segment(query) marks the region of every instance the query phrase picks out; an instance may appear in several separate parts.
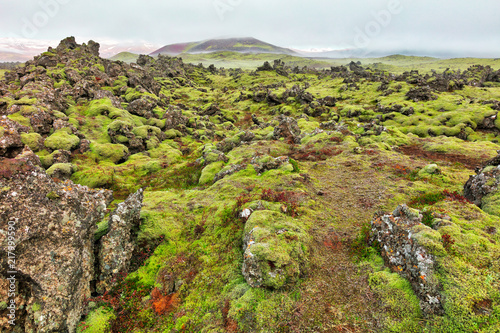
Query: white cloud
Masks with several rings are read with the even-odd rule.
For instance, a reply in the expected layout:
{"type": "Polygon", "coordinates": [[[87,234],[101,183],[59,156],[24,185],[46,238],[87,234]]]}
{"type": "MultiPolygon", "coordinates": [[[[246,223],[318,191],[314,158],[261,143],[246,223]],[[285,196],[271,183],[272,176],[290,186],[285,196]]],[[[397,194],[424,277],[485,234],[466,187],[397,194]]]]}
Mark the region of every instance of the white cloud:
{"type": "Polygon", "coordinates": [[[392,50],[405,49],[428,52],[448,49],[465,55],[482,53],[488,56],[500,55],[500,21],[497,17],[500,10],[500,0],[480,0],[475,2],[468,0],[356,0],[349,1],[331,0],[273,0],[147,0],[34,0],[4,1],[0,5],[0,37],[24,37],[47,40],[59,40],[69,35],[84,36],[94,40],[131,41],[148,41],[153,44],[161,45],[179,42],[203,40],[219,36],[252,36],[280,46],[304,49],[336,49],[367,44],[366,49],[375,50],[386,47],[392,50]],[[400,13],[391,13],[390,17],[382,15],[399,3],[400,13]]]}

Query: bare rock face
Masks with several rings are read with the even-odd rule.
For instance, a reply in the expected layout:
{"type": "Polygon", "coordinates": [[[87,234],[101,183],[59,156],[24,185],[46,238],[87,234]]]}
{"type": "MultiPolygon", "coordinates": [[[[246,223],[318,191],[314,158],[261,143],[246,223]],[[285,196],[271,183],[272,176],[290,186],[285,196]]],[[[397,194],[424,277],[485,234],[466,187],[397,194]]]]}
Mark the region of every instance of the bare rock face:
{"type": "MultiPolygon", "coordinates": [[[[105,190],[93,190],[68,181],[56,183],[40,168],[21,156],[17,159],[0,158],[0,286],[10,282],[6,279],[15,276],[16,296],[16,328],[22,332],[74,332],[82,312],[82,304],[85,298],[90,296],[90,282],[94,275],[93,252],[93,239],[97,224],[104,216],[107,204],[112,200],[112,192],[105,190]],[[8,266],[8,251],[15,254],[15,267],[8,266]],[[13,234],[7,234],[9,225],[14,233],[13,240],[8,238],[13,234]]],[[[7,294],[7,288],[0,288],[0,298],[4,301],[10,300],[7,294]]],[[[8,324],[2,321],[2,332],[12,329],[8,324]]],[[[7,310],[0,310],[0,318],[6,318],[7,310]]]]}
{"type": "Polygon", "coordinates": [[[98,274],[97,292],[102,293],[111,286],[113,277],[122,270],[127,270],[133,252],[135,248],[135,233],[140,224],[140,214],[143,198],[143,190],[139,189],[136,193],[132,194],[111,213],[108,226],[108,233],[101,238],[99,244],[98,266],[100,271],[98,274]]]}
{"type": "Polygon", "coordinates": [[[476,169],[476,175],[471,176],[464,186],[464,197],[466,198],[488,213],[496,215],[500,215],[500,167],[500,154],[494,158],[484,163],[483,167],[476,169]]]}
{"type": "Polygon", "coordinates": [[[415,293],[420,300],[420,306],[425,315],[440,315],[444,313],[442,306],[442,297],[439,291],[440,287],[437,279],[434,274],[435,270],[435,258],[422,246],[419,243],[417,234],[428,227],[421,223],[422,216],[418,210],[411,209],[405,205],[399,205],[392,214],[378,217],[371,221],[371,243],[377,243],[380,247],[381,253],[387,265],[394,271],[398,273],[410,282],[415,293]]]}

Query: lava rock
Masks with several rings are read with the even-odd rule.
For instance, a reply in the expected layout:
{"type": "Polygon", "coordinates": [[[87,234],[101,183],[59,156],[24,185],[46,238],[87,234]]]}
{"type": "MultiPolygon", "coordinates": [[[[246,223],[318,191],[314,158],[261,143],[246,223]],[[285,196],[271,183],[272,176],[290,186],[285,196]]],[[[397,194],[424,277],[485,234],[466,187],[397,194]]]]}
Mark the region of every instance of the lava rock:
{"type": "Polygon", "coordinates": [[[278,140],[279,138],[283,138],[288,141],[295,143],[300,143],[301,137],[300,138],[301,131],[297,123],[297,120],[293,118],[284,116],[283,114],[278,117],[279,125],[274,128],[273,139],[278,140]]]}
{"type": "Polygon", "coordinates": [[[140,224],[140,213],[144,194],[141,188],[136,193],[132,194],[111,213],[108,224],[108,232],[99,241],[98,249],[99,253],[98,258],[98,264],[99,270],[96,275],[98,281],[97,286],[97,292],[103,293],[113,285],[113,277],[121,271],[127,271],[134,250],[136,246],[135,232],[137,231],[140,224]]]}
{"type": "MultiPolygon", "coordinates": [[[[16,323],[24,323],[22,329],[26,332],[75,332],[76,326],[81,318],[85,298],[90,297],[90,282],[94,274],[93,250],[94,238],[97,223],[103,219],[110,197],[105,190],[94,190],[75,184],[70,181],[55,183],[45,171],[24,158],[14,159],[0,158],[0,254],[0,284],[4,284],[6,277],[11,276],[7,271],[7,261],[8,239],[6,231],[9,224],[15,227],[16,248],[16,270],[18,297],[17,302],[16,323]]],[[[0,299],[7,300],[7,288],[0,288],[0,299]]]]}
{"type": "Polygon", "coordinates": [[[485,211],[491,214],[500,215],[500,210],[499,206],[500,200],[500,153],[498,156],[488,161],[481,167],[476,170],[476,175],[471,176],[464,186],[463,196],[485,211]]]}
{"type": "Polygon", "coordinates": [[[418,237],[419,233],[428,229],[433,230],[421,223],[422,216],[418,210],[412,209],[404,205],[399,205],[392,214],[379,216],[375,218],[371,221],[371,236],[370,240],[372,244],[377,244],[386,263],[391,269],[399,274],[410,282],[415,293],[420,300],[420,306],[425,315],[441,315],[445,313],[442,306],[443,297],[440,292],[440,286],[435,274],[435,258],[425,247],[419,244],[418,237]]]}

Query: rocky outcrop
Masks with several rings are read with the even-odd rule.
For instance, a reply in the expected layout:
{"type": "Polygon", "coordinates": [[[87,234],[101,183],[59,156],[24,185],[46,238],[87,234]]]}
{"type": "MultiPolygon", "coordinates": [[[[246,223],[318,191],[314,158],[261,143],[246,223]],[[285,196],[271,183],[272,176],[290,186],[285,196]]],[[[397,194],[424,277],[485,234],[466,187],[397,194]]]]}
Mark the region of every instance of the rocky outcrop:
{"type": "Polygon", "coordinates": [[[248,131],[243,131],[239,133],[230,138],[227,138],[218,143],[217,144],[217,150],[218,150],[224,153],[227,153],[233,149],[239,146],[243,143],[252,141],[255,137],[255,133],[248,131]]]}
{"type": "Polygon", "coordinates": [[[152,97],[148,96],[144,96],[140,98],[133,101],[128,105],[127,110],[132,114],[147,118],[148,119],[152,117],[153,117],[153,109],[158,105],[156,101],[152,97]]]}
{"type": "Polygon", "coordinates": [[[135,235],[140,224],[140,214],[143,198],[143,190],[139,189],[136,193],[132,194],[111,213],[108,224],[108,233],[101,238],[98,245],[98,265],[99,272],[97,272],[97,292],[104,293],[112,284],[112,280],[115,275],[121,271],[126,271],[132,257],[132,254],[135,249],[135,235]]]}
{"type": "Polygon", "coordinates": [[[485,211],[491,214],[500,215],[500,160],[500,154],[494,158],[488,161],[481,167],[476,170],[476,175],[471,176],[464,186],[463,196],[485,211]]]}
{"type": "Polygon", "coordinates": [[[273,139],[278,140],[279,138],[283,138],[287,141],[294,143],[300,143],[301,137],[300,138],[301,131],[297,124],[297,120],[293,118],[280,115],[278,119],[280,124],[274,128],[273,139]]]}
{"type": "Polygon", "coordinates": [[[440,315],[444,313],[442,305],[443,298],[440,292],[440,288],[439,283],[435,275],[435,258],[424,246],[420,245],[418,235],[429,228],[421,223],[422,216],[418,210],[411,209],[405,205],[401,205],[396,208],[392,214],[384,215],[374,218],[371,222],[371,240],[372,244],[377,244],[386,263],[391,269],[405,278],[410,282],[415,293],[420,300],[420,306],[425,315],[440,315]]]}
{"type": "Polygon", "coordinates": [[[256,156],[252,158],[251,163],[255,170],[258,175],[266,171],[279,168],[283,165],[289,163],[289,156],[281,156],[274,158],[268,155],[262,156],[256,156]]]}
{"type": "Polygon", "coordinates": [[[219,172],[215,174],[214,178],[213,183],[215,183],[220,180],[227,176],[231,175],[244,169],[247,167],[247,164],[234,164],[236,165],[231,165],[226,167],[222,170],[219,172]]]}
{"type": "MultiPolygon", "coordinates": [[[[75,332],[75,327],[81,316],[83,300],[90,295],[90,282],[94,275],[93,252],[93,239],[97,224],[104,216],[107,204],[112,200],[111,192],[104,190],[94,190],[75,184],[70,181],[56,183],[40,168],[31,163],[29,157],[16,159],[0,158],[0,260],[1,264],[0,284],[5,284],[7,277],[15,276],[17,292],[16,301],[16,325],[26,332],[75,332]],[[15,255],[15,267],[11,267],[16,273],[12,274],[7,271],[7,249],[15,255]],[[15,248],[8,248],[8,226],[14,226],[14,238],[15,248]]],[[[7,300],[7,288],[0,288],[1,300],[7,300]]],[[[2,314],[3,319],[6,310],[0,310],[2,314]]]]}
{"type": "Polygon", "coordinates": [[[415,102],[424,101],[428,101],[437,99],[437,97],[428,86],[423,86],[425,87],[419,87],[410,89],[406,95],[406,98],[415,102]]]}
{"type": "Polygon", "coordinates": [[[293,219],[275,211],[265,210],[257,210],[252,213],[245,224],[243,244],[244,258],[242,269],[242,273],[249,285],[253,287],[266,287],[276,289],[295,283],[300,277],[306,275],[307,265],[307,252],[310,237],[304,229],[293,219]]]}
{"type": "Polygon", "coordinates": [[[0,157],[7,157],[12,158],[21,152],[24,146],[22,142],[20,132],[28,132],[28,129],[11,120],[7,118],[0,118],[0,157]]]}

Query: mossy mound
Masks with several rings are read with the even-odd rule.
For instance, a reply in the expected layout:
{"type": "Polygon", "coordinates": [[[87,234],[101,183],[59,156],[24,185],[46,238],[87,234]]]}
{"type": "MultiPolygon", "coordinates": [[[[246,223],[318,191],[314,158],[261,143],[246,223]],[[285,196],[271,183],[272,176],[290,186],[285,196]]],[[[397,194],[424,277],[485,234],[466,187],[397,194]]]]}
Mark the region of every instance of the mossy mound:
{"type": "Polygon", "coordinates": [[[245,225],[244,234],[244,261],[242,271],[249,285],[253,287],[267,287],[277,289],[296,282],[299,278],[307,273],[307,254],[310,237],[300,224],[292,218],[288,218],[278,212],[266,210],[259,210],[252,213],[245,225]]]}
{"type": "Polygon", "coordinates": [[[100,160],[107,160],[116,163],[123,162],[128,158],[129,154],[128,148],[124,145],[118,144],[104,143],[106,144],[93,143],[91,146],[92,151],[98,156],[100,160]]]}
{"type": "Polygon", "coordinates": [[[28,146],[33,152],[36,152],[41,148],[42,144],[42,138],[40,134],[36,133],[22,133],[21,136],[22,143],[28,146]]]}
{"type": "Polygon", "coordinates": [[[66,130],[62,129],[56,131],[51,135],[45,139],[44,144],[47,148],[54,150],[71,150],[77,147],[80,143],[80,139],[75,135],[69,134],[66,130]]]}

